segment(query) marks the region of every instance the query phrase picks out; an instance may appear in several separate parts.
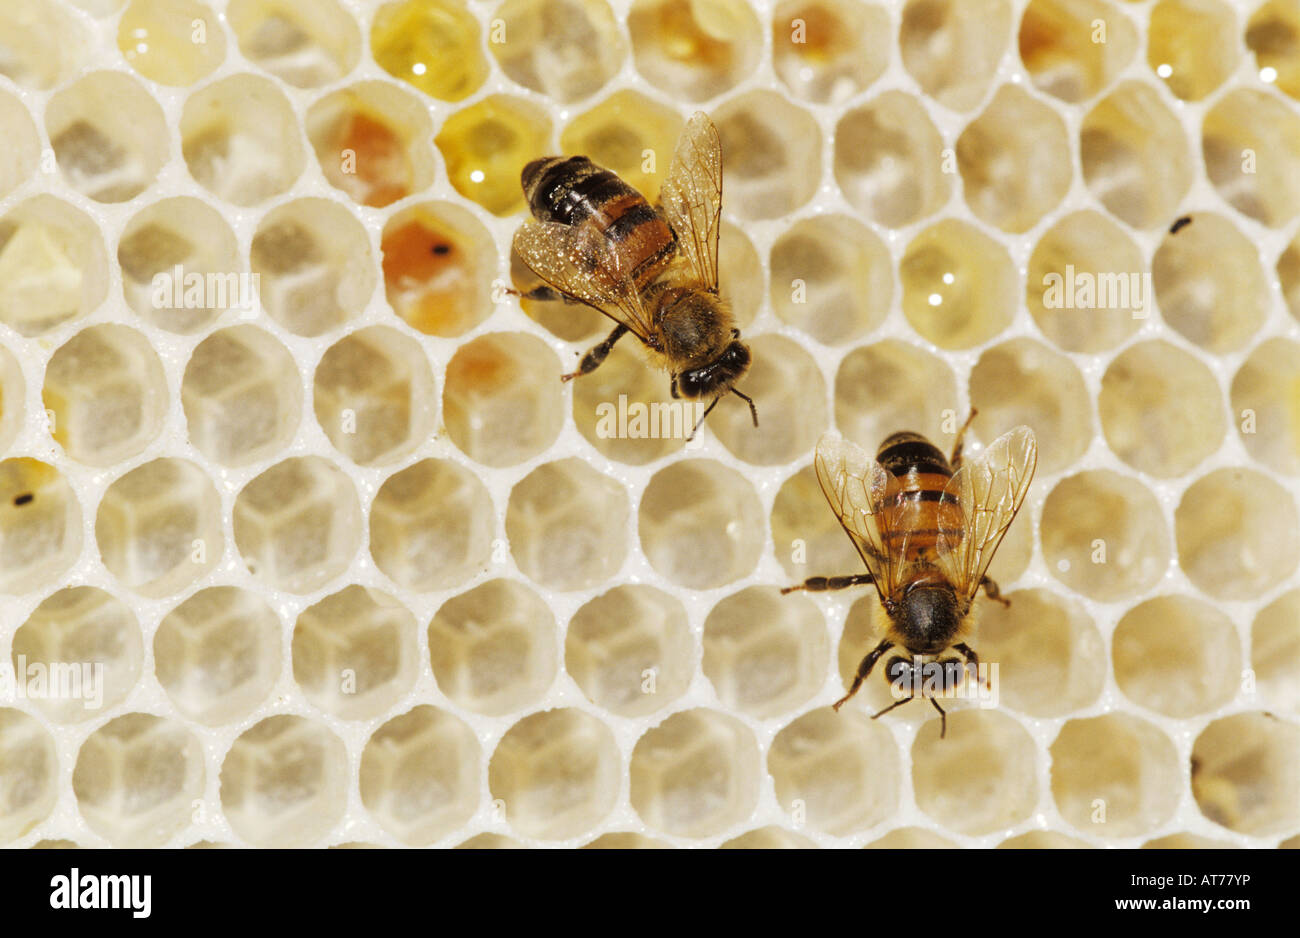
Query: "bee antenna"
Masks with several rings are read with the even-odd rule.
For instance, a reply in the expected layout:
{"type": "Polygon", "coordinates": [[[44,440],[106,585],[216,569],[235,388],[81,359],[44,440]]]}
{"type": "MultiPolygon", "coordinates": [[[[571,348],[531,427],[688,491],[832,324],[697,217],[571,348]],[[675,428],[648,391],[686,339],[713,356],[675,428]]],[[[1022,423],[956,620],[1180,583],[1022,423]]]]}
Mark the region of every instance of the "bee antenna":
{"type": "Polygon", "coordinates": [[[692,441],[698,430],[708,416],[717,404],[721,397],[715,397],[703,414],[696,423],[688,437],[686,438],[686,442],[692,441]]]}
{"type": "Polygon", "coordinates": [[[751,411],[754,428],[758,428],[758,418],[756,408],[752,398],[732,387],[731,392],[747,402],[751,411]]]}

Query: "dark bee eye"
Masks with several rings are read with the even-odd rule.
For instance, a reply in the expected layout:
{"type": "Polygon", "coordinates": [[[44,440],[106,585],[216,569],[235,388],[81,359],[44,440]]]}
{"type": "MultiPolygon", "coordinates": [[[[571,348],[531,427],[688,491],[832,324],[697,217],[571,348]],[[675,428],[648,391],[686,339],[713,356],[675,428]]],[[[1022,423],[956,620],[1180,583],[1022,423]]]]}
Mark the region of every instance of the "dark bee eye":
{"type": "Polygon", "coordinates": [[[689,398],[695,398],[700,396],[701,390],[694,371],[689,371],[683,373],[677,377],[676,382],[679,393],[684,397],[689,398]]]}
{"type": "Polygon", "coordinates": [[[893,657],[888,662],[886,668],[886,676],[890,683],[896,683],[904,679],[910,674],[911,666],[907,660],[901,657],[893,657]]]}
{"type": "Polygon", "coordinates": [[[732,342],[725,351],[723,358],[725,364],[731,368],[743,368],[749,364],[750,358],[750,354],[746,346],[738,342],[732,342]]]}

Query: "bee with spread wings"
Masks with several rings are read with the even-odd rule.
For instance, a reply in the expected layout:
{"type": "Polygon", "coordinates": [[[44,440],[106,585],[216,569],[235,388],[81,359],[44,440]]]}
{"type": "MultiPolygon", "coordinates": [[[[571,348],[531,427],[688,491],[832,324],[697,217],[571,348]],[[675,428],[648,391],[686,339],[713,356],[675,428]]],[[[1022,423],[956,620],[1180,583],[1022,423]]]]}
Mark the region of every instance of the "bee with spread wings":
{"type": "MultiPolygon", "coordinates": [[[[915,697],[922,686],[955,687],[965,669],[957,657],[940,658],[949,648],[961,655],[972,672],[978,668],[978,657],[966,642],[973,627],[971,612],[977,594],[982,588],[988,597],[1009,605],[987,573],[992,558],[1025,498],[1036,466],[1036,441],[1030,428],[1019,426],[996,439],[976,458],[964,465],[961,457],[963,426],[950,461],[920,433],[894,433],[881,444],[874,459],[856,445],[830,433],[817,446],[815,467],[823,492],[869,572],[837,577],[814,577],[786,590],[830,590],[874,583],[889,621],[884,638],[863,658],[848,693],[833,705],[837,709],[855,695],[877,661],[897,645],[909,656],[894,655],[886,664],[885,675],[892,684],[912,691],[874,716],[878,717],[915,697]],[[937,669],[938,682],[926,682],[921,672],[937,669]]],[[[946,714],[934,696],[925,693],[941,716],[941,737],[946,731],[946,714]]]]}
{"type": "Polygon", "coordinates": [[[514,236],[514,250],[547,286],[523,295],[536,298],[563,298],[592,306],[617,323],[606,339],[585,354],[575,372],[561,376],[565,381],[591,372],[603,362],[619,338],[630,331],[670,375],[673,398],[711,399],[700,424],[724,394],[733,393],[748,402],[755,426],[758,418],[752,399],[733,387],[750,365],[750,354],[718,289],[718,251],[722,190],[721,143],[714,123],[702,111],[693,116],[682,133],[662,190],[659,211],[614,173],[581,156],[544,158],[530,162],[520,178],[534,220],[523,225],[514,236]]]}

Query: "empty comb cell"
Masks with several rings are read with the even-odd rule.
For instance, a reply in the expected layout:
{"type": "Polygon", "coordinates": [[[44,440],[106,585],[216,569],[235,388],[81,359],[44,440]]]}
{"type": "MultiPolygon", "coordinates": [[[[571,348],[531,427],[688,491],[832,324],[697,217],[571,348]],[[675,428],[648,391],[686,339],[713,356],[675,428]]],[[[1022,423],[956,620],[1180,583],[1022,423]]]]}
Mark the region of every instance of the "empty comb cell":
{"type": "Polygon", "coordinates": [[[15,594],[50,588],[75,561],[82,548],[82,510],[75,493],[63,475],[51,465],[32,458],[20,457],[0,460],[0,592],[15,594]]]}
{"type": "Polygon", "coordinates": [[[149,599],[175,595],[207,574],[223,557],[225,546],[221,502],[213,482],[199,466],[185,459],[163,456],[126,472],[110,484],[98,508],[94,529],[96,541],[105,566],[123,586],[149,599]]]}
{"type": "Polygon", "coordinates": [[[380,465],[394,462],[421,443],[433,431],[435,392],[433,375],[423,348],[412,338],[387,326],[375,326],[349,334],[325,351],[315,373],[313,403],[317,422],[338,451],[361,465],[380,465]]]}
{"type": "Polygon", "coordinates": [[[238,206],[253,206],[286,191],[301,174],[305,162],[299,120],[282,91],[270,80],[246,73],[223,78],[198,90],[186,102],[179,125],[183,157],[193,178],[213,194],[238,206]]]}
{"type": "Polygon", "coordinates": [[[360,221],[338,202],[317,198],[284,203],[263,217],[250,249],[250,269],[257,275],[262,307],[278,324],[296,335],[317,336],[342,326],[362,311],[378,280],[368,234],[360,221]]]}
{"type": "Polygon", "coordinates": [[[228,313],[246,317],[255,313],[257,300],[234,234],[221,213],[206,202],[190,197],[175,197],[150,204],[130,220],[118,243],[117,260],[123,275],[123,291],[128,305],[146,322],[170,332],[192,335],[228,313]]]}
{"type": "Polygon", "coordinates": [[[1137,228],[1149,228],[1167,225],[1192,182],[1193,168],[1184,129],[1155,88],[1145,82],[1127,81],[1113,90],[1087,113],[1079,133],[1079,148],[1083,179],[1096,198],[1119,220],[1137,228]]]}
{"type": "Polygon", "coordinates": [[[294,593],[308,593],[320,588],[347,570],[361,543],[360,507],[353,481],[334,464],[318,455],[288,458],[264,471],[246,485],[237,496],[233,512],[233,532],[236,547],[250,573],[264,583],[294,593]]]}
{"type": "Polygon", "coordinates": [[[0,320],[23,336],[35,336],[46,332],[66,321],[86,315],[101,303],[107,294],[108,269],[102,237],[96,224],[79,210],[54,197],[42,194],[29,199],[0,218],[0,320]]]}
{"type": "Polygon", "coordinates": [[[492,797],[504,803],[506,818],[514,829],[539,840],[563,840],[589,834],[615,805],[623,775],[622,759],[611,729],[596,717],[575,708],[561,708],[534,714],[515,723],[500,740],[488,764],[488,782],[492,797]]]}
{"type": "Polygon", "coordinates": [[[878,326],[890,307],[894,288],[891,259],[887,247],[873,231],[847,215],[833,214],[800,220],[784,231],[773,246],[769,264],[771,281],[770,294],[774,313],[781,319],[826,344],[845,344],[878,326]]]}
{"type": "Polygon", "coordinates": [[[269,695],[281,672],[281,620],[262,598],[250,591],[228,585],[199,590],[165,614],[153,638],[155,673],[172,703],[188,718],[209,726],[230,722],[248,715],[269,695]]]}
{"type": "Polygon", "coordinates": [[[293,438],[301,420],[303,397],[301,378],[292,355],[277,339],[258,326],[240,325],[214,332],[196,346],[186,367],[181,386],[181,398],[190,441],[204,455],[222,466],[239,466],[258,462],[281,451],[293,438]]]}
{"type": "Polygon", "coordinates": [[[927,94],[946,107],[963,112],[972,110],[984,97],[1005,52],[1011,28],[1011,9],[1005,0],[910,0],[904,5],[898,39],[899,51],[905,68],[927,94]]]}
{"type": "Polygon", "coordinates": [[[205,783],[204,752],[196,736],[179,722],[144,713],[131,713],[116,718],[95,730],[81,745],[72,776],[72,786],[80,812],[91,829],[117,847],[155,847],[164,843],[191,822],[196,803],[200,803],[205,783]]]}
{"type": "Polygon", "coordinates": [[[730,198],[737,216],[750,219],[783,218],[806,203],[815,191],[821,176],[821,136],[811,114],[774,92],[754,91],[731,99],[713,113],[721,140],[730,198]]]}
{"type": "Polygon", "coordinates": [[[860,713],[846,714],[848,719],[838,719],[831,711],[811,710],[779,729],[767,754],[767,770],[773,781],[778,803],[791,819],[817,832],[842,837],[873,828],[897,812],[900,796],[902,766],[898,748],[885,728],[860,713]]]}
{"type": "Polygon", "coordinates": [[[242,733],[231,746],[220,766],[220,805],[236,835],[255,845],[282,848],[299,847],[318,842],[342,819],[346,811],[348,788],[348,754],[342,739],[321,723],[309,717],[283,714],[266,718],[242,733]]]}
{"type": "Polygon", "coordinates": [[[108,323],[83,330],[55,351],[47,368],[42,396],[51,424],[51,435],[73,459],[92,465],[110,466],[140,454],[159,433],[171,401],[162,364],[146,336],[132,328],[108,323]]]}
{"type": "Polygon", "coordinates": [[[58,85],[77,71],[92,53],[91,41],[80,19],[66,11],[57,0],[29,0],[20,4],[7,4],[0,12],[0,74],[23,87],[44,90],[58,85]]]}
{"type": "Polygon", "coordinates": [[[427,628],[431,667],[439,688],[454,704],[475,713],[498,716],[538,704],[556,679],[558,663],[556,619],[543,598],[518,580],[491,579],[446,601],[436,612],[427,628]]]}
{"type": "Polygon", "coordinates": [[[12,635],[12,664],[18,674],[20,664],[26,664],[25,674],[32,676],[31,664],[48,668],[53,662],[74,663],[82,666],[68,673],[68,693],[60,696],[47,694],[31,698],[31,703],[48,718],[58,723],[76,723],[97,719],[103,709],[118,707],[138,683],[144,663],[144,649],[138,618],[124,600],[97,587],[81,586],[58,589],[48,594],[12,635]]]}
{"type": "Polygon", "coordinates": [[[35,123],[21,100],[6,92],[0,92],[0,133],[6,141],[5,151],[0,156],[0,197],[6,196],[18,186],[33,176],[39,164],[41,146],[35,123]]]}
{"type": "Polygon", "coordinates": [[[495,10],[489,29],[489,47],[506,75],[518,84],[546,95],[557,102],[566,103],[584,98],[599,90],[618,70],[626,54],[626,41],[606,0],[507,0],[495,10]]]}
{"type": "Polygon", "coordinates": [[[471,728],[458,717],[429,705],[421,705],[387,721],[371,736],[360,758],[360,788],[363,805],[382,827],[404,844],[419,846],[430,844],[463,826],[474,813],[481,799],[480,782],[481,747],[471,728]]]}
{"type": "Polygon", "coordinates": [[[302,612],[295,625],[291,647],[293,679],[318,709],[343,719],[363,719],[380,715],[409,690],[416,677],[416,623],[413,615],[400,603],[380,590],[351,585],[329,595],[302,612]]]}
{"type": "Polygon", "coordinates": [[[622,716],[642,716],[665,708],[687,691],[694,668],[694,644],[683,603],[655,587],[627,583],[600,595],[583,605],[570,620],[565,643],[565,670],[579,685],[588,699],[612,713],[622,716]]]}
{"type": "Polygon", "coordinates": [[[1043,102],[1012,84],[999,88],[983,112],[972,121],[957,139],[956,154],[967,203],[980,220],[1009,232],[1020,233],[1029,230],[1062,201],[1073,179],[1071,148],[1064,120],[1043,102]]]}
{"type": "Polygon", "coordinates": [[[169,156],[169,137],[161,108],[138,81],[117,71],[87,74],[72,85],[57,92],[45,110],[46,129],[61,172],[73,188],[99,202],[123,202],[131,199],[152,185],[169,156]]]}
{"type": "Polygon", "coordinates": [[[272,74],[297,87],[310,88],[321,86],[343,77],[355,68],[360,57],[361,31],[356,21],[337,0],[231,0],[226,12],[226,17],[246,58],[272,74]]]}
{"type": "Polygon", "coordinates": [[[789,603],[774,587],[751,587],[723,598],[709,613],[704,623],[702,670],[726,706],[762,720],[797,710],[820,689],[825,677],[831,648],[822,614],[813,601],[806,596],[789,603]]]}
{"type": "Polygon", "coordinates": [[[511,490],[504,523],[512,554],[521,571],[541,586],[553,591],[584,589],[599,585],[618,572],[627,554],[627,524],[630,508],[625,490],[581,460],[570,458],[537,467],[511,490]]]}
{"type": "Polygon", "coordinates": [[[1160,829],[1174,815],[1185,769],[1179,765],[1174,743],[1164,730],[1142,717],[1118,712],[1100,716],[1067,720],[1050,747],[1051,793],[1065,821],[1085,835],[1135,836],[1148,835],[1160,829]]]}
{"type": "Polygon", "coordinates": [[[834,136],[834,174],[840,190],[848,203],[874,222],[899,229],[934,213],[947,201],[952,187],[950,176],[942,171],[942,153],[946,144],[920,100],[902,91],[887,91],[865,103],[847,110],[839,117],[834,136]]]}
{"type": "Polygon", "coordinates": [[[377,567],[401,587],[422,592],[459,586],[488,566],[496,532],[494,504],[481,480],[452,460],[424,459],[390,475],[379,488],[370,509],[370,551],[377,567]]]}
{"type": "Polygon", "coordinates": [[[735,716],[706,707],[678,711],[642,735],[632,752],[629,768],[631,803],[644,823],[653,831],[694,840],[719,834],[749,817],[758,799],[762,773],[761,756],[752,730],[735,716]]]}
{"type": "Polygon", "coordinates": [[[16,709],[0,707],[0,840],[11,841],[23,836],[47,818],[54,807],[58,793],[58,761],[53,739],[36,718],[16,709]]]}

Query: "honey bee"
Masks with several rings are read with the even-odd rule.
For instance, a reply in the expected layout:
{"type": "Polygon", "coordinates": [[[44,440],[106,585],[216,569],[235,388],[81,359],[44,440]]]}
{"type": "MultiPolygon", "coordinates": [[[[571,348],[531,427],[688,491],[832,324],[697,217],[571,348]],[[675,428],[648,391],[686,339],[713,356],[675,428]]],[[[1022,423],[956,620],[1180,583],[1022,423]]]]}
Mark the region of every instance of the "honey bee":
{"type": "MultiPolygon", "coordinates": [[[[875,715],[875,719],[914,698],[923,683],[918,668],[938,668],[944,690],[955,688],[965,669],[957,657],[941,657],[950,649],[960,654],[972,672],[978,668],[978,657],[966,642],[973,628],[972,607],[981,587],[989,598],[1010,605],[986,573],[996,550],[1024,500],[1036,466],[1036,441],[1029,427],[1019,426],[996,439],[975,460],[962,464],[962,438],[975,414],[973,410],[957,437],[951,460],[920,434],[900,431],[883,440],[873,460],[864,450],[832,433],[821,437],[816,450],[815,469],[824,494],[869,572],[837,577],[814,577],[781,592],[832,590],[874,583],[889,622],[884,638],[862,659],[848,693],[833,705],[836,710],[855,695],[879,659],[897,645],[910,657],[894,656],[885,664],[886,679],[913,691],[875,715]]],[[[946,714],[934,696],[924,693],[941,716],[941,738],[946,732],[946,714]]]]}
{"type": "Polygon", "coordinates": [[[755,427],[759,419],[752,399],[733,387],[750,365],[751,356],[718,289],[718,251],[722,190],[721,145],[716,127],[705,113],[695,113],[681,135],[656,210],[643,195],[612,172],[581,156],[541,158],[528,164],[521,173],[521,185],[534,218],[515,233],[514,249],[526,265],[547,285],[522,295],[534,298],[558,298],[589,304],[617,323],[607,337],[584,354],[576,371],[561,377],[566,381],[596,370],[624,334],[631,331],[670,374],[673,398],[713,399],[691,432],[691,437],[723,396],[730,392],[748,402],[755,427]]]}

